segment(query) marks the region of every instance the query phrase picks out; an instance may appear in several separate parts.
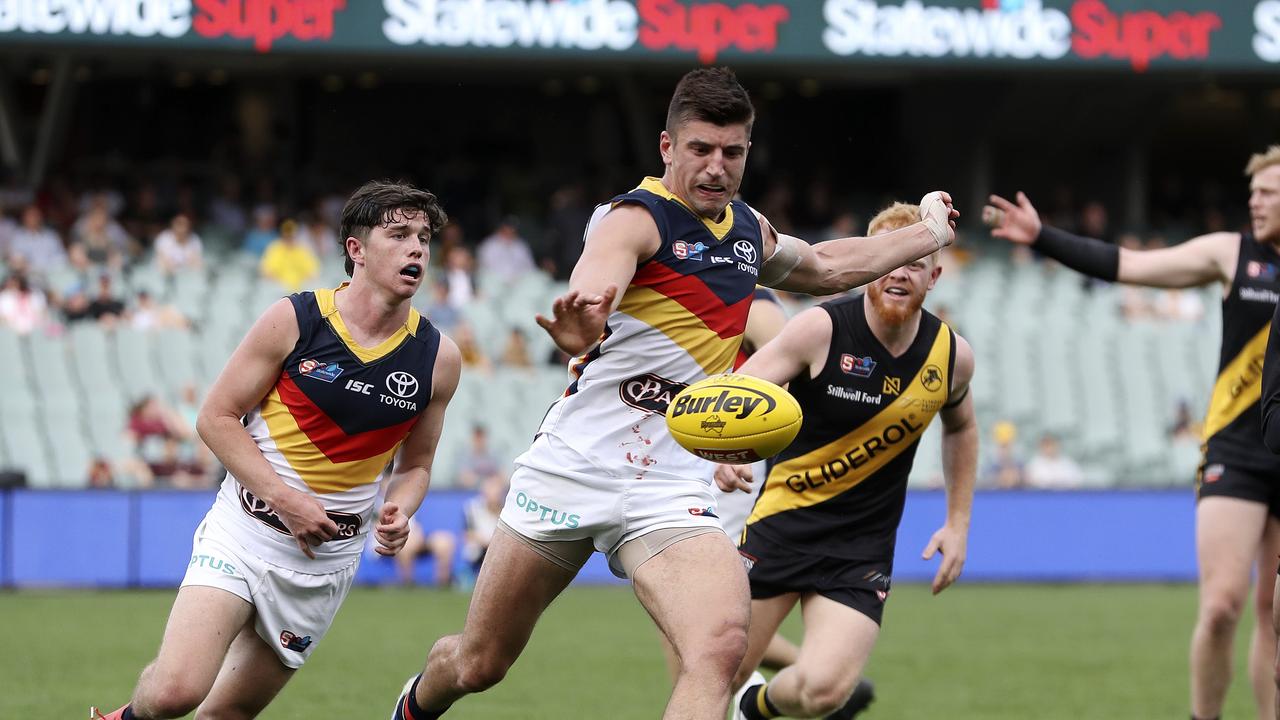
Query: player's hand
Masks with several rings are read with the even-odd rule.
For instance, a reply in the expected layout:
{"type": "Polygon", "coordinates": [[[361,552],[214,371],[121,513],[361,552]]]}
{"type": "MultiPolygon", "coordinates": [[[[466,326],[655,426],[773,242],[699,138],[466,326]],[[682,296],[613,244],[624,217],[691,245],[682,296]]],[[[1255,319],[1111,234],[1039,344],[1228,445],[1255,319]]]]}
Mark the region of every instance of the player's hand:
{"type": "Polygon", "coordinates": [[[338,532],[338,526],[326,513],[322,504],[318,499],[292,489],[284,496],[278,507],[273,508],[290,531],[302,552],[313,560],[316,556],[311,548],[336,537],[338,532]]]}
{"type": "Polygon", "coordinates": [[[396,503],[386,502],[381,506],[378,523],[374,530],[374,536],[377,543],[374,548],[375,552],[381,555],[390,557],[398,553],[405,544],[409,536],[409,520],[396,503]]]}
{"type": "Polygon", "coordinates": [[[599,340],[604,331],[607,319],[611,311],[619,288],[611,283],[601,295],[587,294],[571,291],[555,299],[552,306],[552,320],[538,313],[535,320],[548,333],[559,348],[570,355],[576,356],[581,354],[599,340]]]}
{"type": "Polygon", "coordinates": [[[727,493],[738,491],[748,493],[752,492],[753,473],[750,465],[736,465],[718,464],[713,477],[720,490],[727,493]]]}
{"type": "Polygon", "coordinates": [[[945,525],[934,533],[922,554],[923,560],[930,560],[936,552],[942,553],[942,560],[931,586],[933,595],[937,595],[955,582],[962,572],[966,557],[967,543],[967,532],[954,528],[949,525],[945,525]]]}
{"type": "Polygon", "coordinates": [[[939,249],[953,243],[955,238],[955,221],[959,216],[959,212],[954,209],[952,199],[948,193],[941,191],[934,191],[925,195],[920,202],[920,207],[922,220],[932,234],[939,249]]]}
{"type": "Polygon", "coordinates": [[[983,222],[992,228],[991,235],[1024,245],[1031,245],[1039,235],[1042,227],[1042,223],[1038,213],[1024,193],[1020,191],[1016,194],[1017,205],[1004,198],[994,194],[989,196],[990,205],[985,206],[983,210],[983,222]]]}

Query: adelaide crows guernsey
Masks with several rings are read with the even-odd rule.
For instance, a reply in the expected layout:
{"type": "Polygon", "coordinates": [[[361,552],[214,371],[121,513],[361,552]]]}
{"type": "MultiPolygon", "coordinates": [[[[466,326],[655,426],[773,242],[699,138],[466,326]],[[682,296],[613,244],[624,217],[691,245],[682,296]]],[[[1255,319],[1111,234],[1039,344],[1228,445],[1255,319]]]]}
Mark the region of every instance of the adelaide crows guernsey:
{"type": "Polygon", "coordinates": [[[1280,294],[1280,254],[1272,245],[1257,241],[1251,233],[1242,233],[1240,240],[1239,257],[1229,293],[1222,302],[1222,338],[1219,373],[1213,389],[1204,425],[1205,459],[1201,474],[1207,474],[1206,466],[1220,464],[1280,476],[1280,458],[1267,451],[1262,438],[1260,401],[1263,360],[1273,317],[1280,294]]]}
{"type": "Polygon", "coordinates": [[[396,452],[430,402],[434,364],[441,336],[428,320],[411,308],[407,323],[375,348],[365,348],[353,340],[336,308],[335,295],[342,287],[290,295],[301,333],[276,382],[258,407],[243,418],[246,429],[278,476],[292,488],[318,498],[339,528],[338,537],[315,548],[316,560],[306,558],[277,514],[228,472],[210,515],[245,531],[238,535],[268,562],[314,573],[341,568],[359,557],[374,514],[378,485],[396,452]]]}
{"type": "Polygon", "coordinates": [[[815,378],[805,373],[790,382],[789,390],[804,410],[803,424],[794,442],[774,459],[761,495],[747,520],[747,533],[793,549],[840,558],[861,560],[891,558],[897,528],[905,503],[906,487],[918,441],[930,421],[948,400],[955,353],[955,338],[949,327],[927,311],[923,311],[915,340],[903,354],[894,358],[873,334],[864,315],[864,296],[835,299],[820,306],[830,314],[834,329],[826,362],[815,378]]]}
{"type": "MultiPolygon", "coordinates": [[[[570,383],[563,396],[552,405],[538,432],[555,437],[609,475],[711,481],[710,464],[679,447],[667,432],[664,413],[672,397],[687,384],[732,369],[744,329],[762,261],[762,232],[755,213],[741,201],[731,201],[719,223],[699,216],[655,178],[649,176],[638,188],[596,208],[586,233],[614,207],[624,203],[640,204],[650,212],[662,239],[656,254],[640,263],[616,310],[609,315],[601,343],[569,364],[570,383]]],[[[534,467],[542,467],[532,450],[516,462],[534,467]]]]}

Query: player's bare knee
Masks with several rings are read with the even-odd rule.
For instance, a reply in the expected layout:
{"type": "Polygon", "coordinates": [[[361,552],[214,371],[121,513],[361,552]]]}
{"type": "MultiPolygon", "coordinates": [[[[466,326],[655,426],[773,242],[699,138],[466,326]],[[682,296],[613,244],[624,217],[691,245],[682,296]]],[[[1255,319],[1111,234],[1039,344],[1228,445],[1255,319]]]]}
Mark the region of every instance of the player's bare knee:
{"type": "Polygon", "coordinates": [[[157,718],[177,718],[185,716],[201,704],[207,691],[192,686],[179,680],[155,683],[143,693],[140,688],[139,698],[134,702],[146,709],[147,715],[157,718]]]}
{"type": "Polygon", "coordinates": [[[458,689],[467,693],[476,693],[485,691],[503,680],[513,662],[492,654],[479,654],[468,658],[462,658],[458,667],[457,676],[458,689]]]}
{"type": "Polygon", "coordinates": [[[1239,621],[1243,610],[1244,600],[1228,596],[1207,599],[1202,604],[1200,612],[1200,620],[1203,626],[1210,632],[1216,634],[1229,634],[1233,632],[1239,621]]]}
{"type": "Polygon", "coordinates": [[[736,623],[725,623],[716,630],[708,633],[690,643],[685,643],[690,646],[681,652],[681,672],[712,673],[719,677],[731,678],[738,673],[747,649],[747,635],[746,628],[736,623]]]}
{"type": "Polygon", "coordinates": [[[807,716],[819,717],[828,715],[841,707],[852,693],[852,685],[840,682],[838,678],[829,675],[819,676],[808,674],[801,674],[798,686],[798,701],[807,716]]]}

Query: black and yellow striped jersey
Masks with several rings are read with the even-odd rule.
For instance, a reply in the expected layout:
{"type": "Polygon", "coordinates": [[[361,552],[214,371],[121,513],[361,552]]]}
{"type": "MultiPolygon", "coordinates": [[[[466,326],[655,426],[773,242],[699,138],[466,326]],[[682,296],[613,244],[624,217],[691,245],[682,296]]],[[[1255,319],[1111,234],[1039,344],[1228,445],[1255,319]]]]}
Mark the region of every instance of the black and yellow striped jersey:
{"type": "Polygon", "coordinates": [[[789,389],[804,411],[803,425],[795,441],[773,460],[762,493],[749,517],[746,532],[783,546],[840,558],[863,559],[890,557],[905,502],[907,482],[920,436],[949,398],[956,342],[950,327],[924,310],[914,342],[901,356],[893,357],[872,332],[866,320],[863,296],[833,300],[820,306],[832,316],[833,332],[826,362],[817,376],[809,379],[807,371],[790,383],[789,389]]]}
{"type": "Polygon", "coordinates": [[[1243,233],[1240,238],[1239,257],[1229,293],[1222,302],[1222,337],[1219,371],[1212,393],[1203,431],[1205,466],[1219,463],[1234,467],[1280,475],[1280,458],[1270,453],[1263,444],[1260,405],[1263,361],[1272,320],[1280,293],[1280,255],[1274,246],[1256,240],[1251,233],[1243,233]]]}

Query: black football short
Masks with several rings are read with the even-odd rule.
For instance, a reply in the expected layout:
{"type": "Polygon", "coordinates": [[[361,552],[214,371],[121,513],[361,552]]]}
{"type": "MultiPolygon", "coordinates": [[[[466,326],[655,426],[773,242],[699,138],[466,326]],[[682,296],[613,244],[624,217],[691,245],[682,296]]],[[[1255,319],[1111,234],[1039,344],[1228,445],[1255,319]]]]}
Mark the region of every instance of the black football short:
{"type": "Polygon", "coordinates": [[[1210,461],[1203,463],[1197,475],[1197,499],[1213,496],[1231,497],[1260,503],[1266,505],[1271,516],[1280,518],[1280,479],[1266,473],[1244,468],[1227,463],[1213,462],[1210,455],[1210,461]]]}
{"type": "Polygon", "coordinates": [[[852,560],[799,551],[770,543],[748,528],[745,540],[739,551],[746,565],[753,599],[764,599],[788,593],[815,593],[858,611],[880,625],[891,584],[892,559],[872,560],[852,560]]]}

